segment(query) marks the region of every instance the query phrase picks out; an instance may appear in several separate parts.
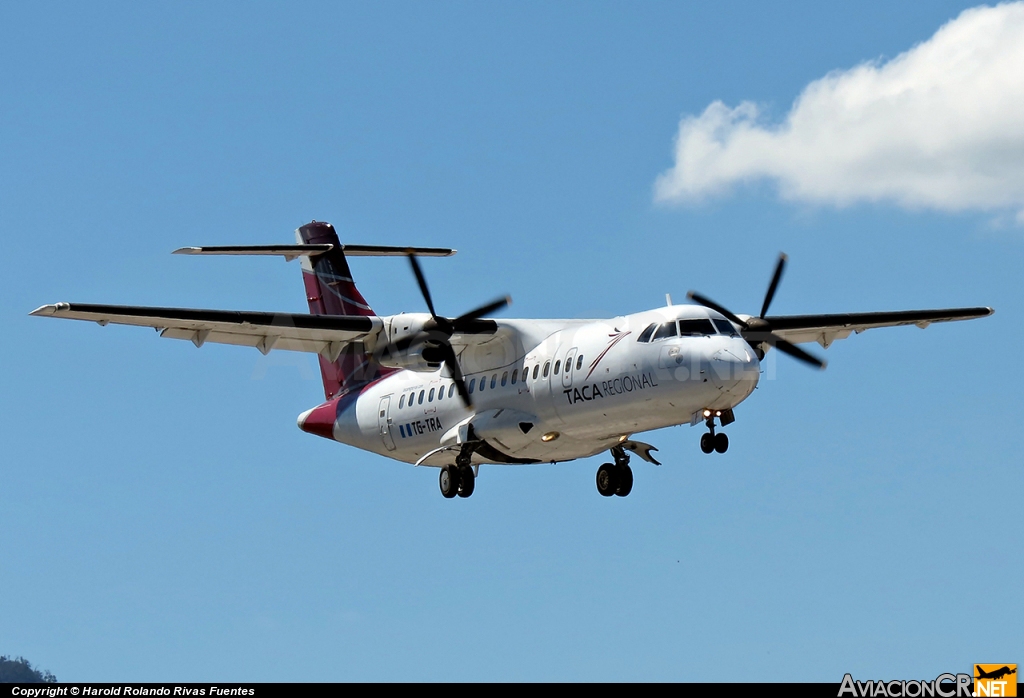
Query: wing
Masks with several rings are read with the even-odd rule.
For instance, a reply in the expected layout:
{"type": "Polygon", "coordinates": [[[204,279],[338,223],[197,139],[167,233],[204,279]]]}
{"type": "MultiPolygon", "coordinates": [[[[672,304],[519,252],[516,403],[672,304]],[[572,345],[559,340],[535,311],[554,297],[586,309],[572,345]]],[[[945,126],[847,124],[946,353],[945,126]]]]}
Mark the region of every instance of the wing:
{"type": "Polygon", "coordinates": [[[989,316],[994,312],[992,308],[986,307],[843,314],[768,316],[764,319],[774,333],[792,343],[817,342],[826,348],[837,339],[845,339],[852,332],[859,333],[871,328],[912,325],[924,328],[932,323],[965,320],[989,316]]]}
{"type": "Polygon", "coordinates": [[[383,321],[375,316],[336,316],[262,312],[58,303],[37,308],[31,315],[93,321],[103,326],[112,323],[156,328],[162,337],[190,340],[198,347],[208,342],[256,347],[265,354],[273,348],[322,354],[333,361],[347,344],[354,341],[372,341],[383,327],[383,321]]]}

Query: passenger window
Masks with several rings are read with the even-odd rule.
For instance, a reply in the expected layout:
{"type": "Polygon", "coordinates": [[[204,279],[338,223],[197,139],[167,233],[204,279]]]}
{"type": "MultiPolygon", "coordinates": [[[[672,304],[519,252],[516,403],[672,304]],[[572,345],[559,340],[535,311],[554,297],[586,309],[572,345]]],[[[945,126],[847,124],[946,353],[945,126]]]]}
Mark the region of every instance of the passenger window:
{"type": "Polygon", "coordinates": [[[549,374],[550,365],[550,361],[546,361],[544,365],[543,374],[543,378],[547,378],[549,374]]]}
{"type": "Polygon", "coordinates": [[[454,394],[456,387],[455,383],[452,383],[449,388],[448,393],[448,398],[452,398],[454,394]]]}
{"type": "Polygon", "coordinates": [[[562,361],[558,360],[555,363],[554,367],[553,372],[554,375],[558,375],[559,373],[561,362],[562,361]]]}
{"type": "Polygon", "coordinates": [[[517,381],[518,369],[514,369],[512,373],[511,380],[511,384],[515,385],[517,381]]]}
{"type": "Polygon", "coordinates": [[[481,392],[485,390],[486,386],[486,376],[482,376],[481,375],[479,388],[481,392]]]}
{"type": "Polygon", "coordinates": [[[654,331],[657,326],[657,323],[652,323],[640,334],[637,340],[638,342],[645,343],[649,342],[654,331]]]}
{"type": "Polygon", "coordinates": [[[532,376],[533,379],[537,379],[540,366],[540,364],[538,364],[534,366],[532,376]]]}
{"type": "Polygon", "coordinates": [[[422,405],[424,400],[425,391],[421,390],[419,393],[418,398],[418,404],[422,405]]]}
{"type": "Polygon", "coordinates": [[[582,354],[578,356],[576,364],[576,370],[581,370],[581,369],[583,362],[583,358],[582,354]]]}
{"type": "Polygon", "coordinates": [[[677,332],[676,321],[671,321],[660,324],[655,333],[652,341],[655,341],[676,336],[677,332]]]}
{"type": "Polygon", "coordinates": [[[497,375],[498,374],[492,374],[490,386],[491,389],[494,389],[496,387],[497,375]]]}
{"type": "Polygon", "coordinates": [[[445,388],[442,386],[438,388],[437,398],[440,402],[444,397],[445,392],[445,388]]]}
{"type": "Polygon", "coordinates": [[[434,397],[435,393],[435,389],[431,388],[429,392],[428,398],[428,402],[433,402],[434,397]]]}
{"type": "Polygon", "coordinates": [[[406,396],[402,394],[399,405],[399,409],[402,409],[404,406],[406,396]]]}
{"type": "Polygon", "coordinates": [[[470,382],[468,386],[468,393],[472,394],[474,391],[476,380],[474,377],[470,382]]]}
{"type": "Polygon", "coordinates": [[[505,371],[502,376],[501,381],[501,386],[504,387],[506,386],[508,378],[508,374],[509,375],[507,371],[505,371]]]}
{"type": "Polygon", "coordinates": [[[681,336],[699,336],[712,335],[716,334],[714,327],[709,319],[705,318],[697,318],[695,319],[683,319],[679,320],[680,332],[681,336]]]}

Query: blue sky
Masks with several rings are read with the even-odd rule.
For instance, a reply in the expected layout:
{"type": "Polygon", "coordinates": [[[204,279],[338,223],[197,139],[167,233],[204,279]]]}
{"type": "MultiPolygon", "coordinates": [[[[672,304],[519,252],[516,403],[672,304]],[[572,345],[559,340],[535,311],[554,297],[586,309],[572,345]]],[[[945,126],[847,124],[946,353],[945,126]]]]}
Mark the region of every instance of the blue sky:
{"type": "MultiPolygon", "coordinates": [[[[871,60],[879,71],[971,5],[948,3],[785,4],[587,3],[5,4],[0,13],[0,223],[4,370],[0,375],[0,653],[22,655],[65,680],[720,680],[818,680],[931,677],[979,662],[1022,661],[1021,551],[1021,431],[1022,260],[1020,134],[985,141],[983,100],[938,160],[911,163],[921,171],[953,161],[956,176],[984,170],[1003,197],[994,203],[968,193],[867,196],[849,176],[829,195],[802,195],[800,185],[830,170],[831,150],[814,147],[793,173],[773,159],[704,161],[698,172],[733,172],[717,180],[686,180],[698,195],[655,202],[655,180],[675,166],[680,119],[698,119],[712,103],[759,105],[755,128],[776,136],[808,84],[871,60]],[[274,260],[172,258],[179,245],[290,242],[295,227],[313,218],[332,221],[346,242],[453,246],[456,258],[423,261],[439,311],[455,314],[507,291],[513,317],[607,317],[653,307],[696,288],[738,312],[756,313],[780,249],[791,259],[772,312],[801,313],[992,305],[996,316],[969,323],[872,331],[831,346],[824,373],[779,357],[774,373],[737,412],[728,455],[709,458],[698,451],[699,429],[680,427],[649,434],[665,465],[636,464],[631,497],[603,499],[592,483],[601,458],[559,465],[484,469],[473,498],[447,502],[437,491],[436,474],[302,434],[294,419],[323,396],[309,357],[161,340],[150,331],[27,317],[39,304],[64,301],[305,311],[298,266],[274,260]]],[[[412,276],[400,260],[359,259],[352,264],[361,291],[380,314],[424,309],[412,276]]],[[[877,181],[898,181],[891,143],[873,141],[877,181]]],[[[943,83],[952,104],[962,83],[943,83]]]]}

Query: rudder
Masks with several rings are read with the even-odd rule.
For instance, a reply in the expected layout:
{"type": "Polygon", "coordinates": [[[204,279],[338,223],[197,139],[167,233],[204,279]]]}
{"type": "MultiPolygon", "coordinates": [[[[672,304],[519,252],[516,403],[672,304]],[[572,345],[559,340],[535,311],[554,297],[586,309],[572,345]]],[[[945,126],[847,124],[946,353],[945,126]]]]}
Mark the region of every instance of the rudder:
{"type": "MultiPolygon", "coordinates": [[[[298,244],[330,244],[334,248],[317,256],[301,256],[303,279],[310,315],[322,315],[372,316],[376,315],[356,287],[346,258],[334,227],[329,223],[313,221],[295,230],[298,244]]],[[[374,380],[393,371],[379,365],[366,351],[361,342],[347,344],[334,361],[322,355],[318,356],[326,396],[328,400],[374,380]]]]}

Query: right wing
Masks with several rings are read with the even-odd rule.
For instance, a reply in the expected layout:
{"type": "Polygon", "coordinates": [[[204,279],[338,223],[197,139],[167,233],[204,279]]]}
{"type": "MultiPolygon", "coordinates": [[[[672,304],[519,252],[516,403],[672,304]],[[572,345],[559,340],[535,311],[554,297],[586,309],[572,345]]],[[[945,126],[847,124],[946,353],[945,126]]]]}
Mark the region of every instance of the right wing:
{"type": "Polygon", "coordinates": [[[872,328],[912,325],[924,328],[933,323],[956,321],[985,317],[994,313],[991,307],[971,307],[965,308],[838,314],[770,316],[764,318],[773,333],[792,343],[817,342],[826,348],[837,339],[844,339],[854,332],[859,333],[872,328]]]}
{"type": "Polygon", "coordinates": [[[191,340],[198,348],[206,342],[257,347],[264,355],[272,349],[280,349],[321,354],[333,362],[348,343],[360,341],[372,346],[377,334],[383,327],[383,321],[377,316],[337,316],[243,311],[58,303],[43,306],[33,311],[30,315],[92,321],[104,326],[110,323],[157,328],[162,337],[191,340]]]}

